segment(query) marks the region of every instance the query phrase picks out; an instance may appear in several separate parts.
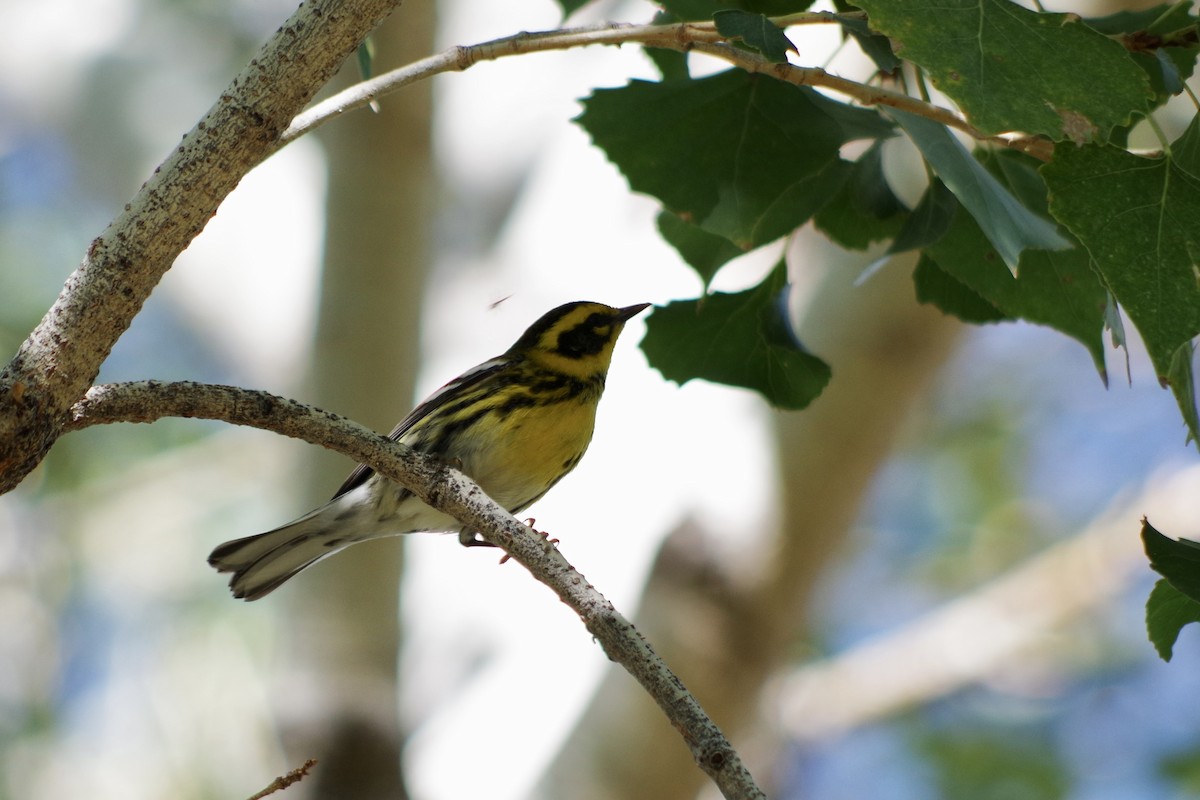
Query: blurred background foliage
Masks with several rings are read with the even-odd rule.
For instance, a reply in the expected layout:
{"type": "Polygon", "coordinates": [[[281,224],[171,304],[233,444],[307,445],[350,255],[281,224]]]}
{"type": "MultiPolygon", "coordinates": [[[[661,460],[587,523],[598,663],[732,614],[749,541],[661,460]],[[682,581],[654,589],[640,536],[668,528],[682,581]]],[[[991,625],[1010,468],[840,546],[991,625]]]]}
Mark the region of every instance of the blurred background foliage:
{"type": "MultiPolygon", "coordinates": [[[[734,677],[741,665],[706,613],[741,585],[802,585],[795,595],[772,589],[794,666],[836,658],[928,614],[1084,529],[1103,512],[1193,463],[1172,401],[1134,342],[1130,386],[1116,354],[1105,391],[1085,350],[1049,331],[1012,323],[964,331],[903,295],[897,317],[914,312],[936,347],[896,341],[883,384],[855,383],[852,348],[834,366],[832,400],[788,416],[730,388],[664,385],[633,348],[637,327],[619,351],[592,455],[538,510],[582,570],[625,609],[639,603],[645,578],[665,572],[695,580],[682,591],[646,589],[640,623],[651,639],[729,665],[700,696],[756,762],[756,773],[782,798],[1130,798],[1194,796],[1200,769],[1196,634],[1187,630],[1168,665],[1146,644],[1141,609],[1154,577],[1137,556],[1136,516],[1159,508],[1128,507],[1129,563],[1080,615],[920,705],[816,738],[802,737],[734,677]],[[823,469],[829,487],[861,480],[864,494],[797,545],[778,545],[767,532],[834,500],[811,484],[823,469]],[[776,548],[812,570],[757,582],[776,548]]],[[[584,757],[603,772],[622,743],[598,744],[571,727],[607,703],[630,743],[644,733],[620,703],[588,702],[592,692],[629,692],[577,625],[523,575],[461,552],[451,538],[408,539],[401,587],[399,542],[376,543],[329,562],[262,604],[235,604],[203,560],[216,542],[275,526],[322,500],[349,465],[336,458],[315,478],[312,447],[214,424],[167,419],[152,425],[89,430],[63,438],[27,483],[0,501],[0,798],[244,798],[313,754],[323,762],[290,796],[558,797],[584,757]],[[564,737],[573,745],[545,773],[564,737]]],[[[569,120],[592,87],[655,74],[634,47],[520,58],[433,82],[430,110],[410,90],[286,150],[251,175],[156,293],[107,363],[99,379],[180,378],[255,386],[322,404],[386,431],[419,394],[504,347],[545,307],[583,297],[622,303],[694,296],[698,281],[654,235],[654,204],[633,196],[569,120]],[[332,290],[321,273],[359,244],[335,275],[364,270],[351,289],[332,290]]],[[[44,312],[92,239],[293,6],[286,2],[115,0],[80,5],[61,1],[0,6],[0,282],[0,343],[10,354],[44,312]]],[[[438,32],[407,4],[376,41],[380,70],[439,47],[559,24],[550,0],[511,4],[442,0],[438,32]]],[[[801,237],[786,253],[801,291],[827,280],[848,296],[910,285],[888,273],[852,288],[870,254],[834,254],[801,237]]],[[[681,779],[648,756],[619,797],[694,797],[699,773],[681,779]],[[640,770],[660,771],[667,789],[655,788],[640,770]]],[[[721,272],[718,289],[752,286],[771,265],[760,261],[721,272]]],[[[612,2],[588,8],[589,18],[648,19],[650,6],[612,2]]],[[[694,654],[671,662],[694,689],[708,682],[694,654]]],[[[689,770],[684,749],[652,723],[644,729],[689,770]]],[[[824,356],[836,348],[815,321],[801,333],[824,356]]],[[[959,646],[969,652],[994,634],[985,627],[959,646]]],[[[959,657],[953,648],[921,655],[932,663],[959,657]]]]}

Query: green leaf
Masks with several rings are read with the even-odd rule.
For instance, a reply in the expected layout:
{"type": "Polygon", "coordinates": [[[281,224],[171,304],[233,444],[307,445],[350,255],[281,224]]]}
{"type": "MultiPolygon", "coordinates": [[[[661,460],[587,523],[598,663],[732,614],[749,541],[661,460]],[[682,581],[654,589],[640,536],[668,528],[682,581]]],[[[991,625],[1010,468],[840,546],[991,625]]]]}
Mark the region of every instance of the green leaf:
{"type": "Polygon", "coordinates": [[[907,207],[893,192],[885,176],[883,166],[883,143],[877,140],[855,161],[853,170],[847,182],[856,206],[865,213],[877,219],[887,219],[908,211],[907,207]]]}
{"type": "Polygon", "coordinates": [[[1027,249],[1057,250],[1070,248],[1072,243],[1059,233],[1054,224],[1032,213],[988,172],[943,125],[898,109],[889,109],[889,113],[894,117],[916,145],[930,166],[974,218],[1010,269],[1016,269],[1023,251],[1027,249]]]}
{"type": "Polygon", "coordinates": [[[366,80],[372,78],[372,67],[374,55],[374,43],[372,38],[369,36],[362,41],[357,49],[356,54],[357,63],[361,79],[366,80]]]}
{"type": "Polygon", "coordinates": [[[697,226],[687,222],[668,211],[663,211],[658,215],[657,224],[661,236],[678,251],[680,255],[700,276],[706,292],[717,271],[727,262],[743,254],[742,250],[725,238],[705,231],[697,226]]]}
{"type": "Polygon", "coordinates": [[[562,9],[564,19],[588,3],[591,0],[556,0],[562,9]]]}
{"type": "Polygon", "coordinates": [[[906,739],[913,754],[921,758],[921,771],[929,789],[915,792],[916,796],[952,800],[1061,800],[1071,797],[1075,781],[1056,745],[1054,735],[1047,725],[1012,715],[999,719],[993,716],[984,723],[982,715],[963,714],[955,718],[955,724],[947,724],[935,714],[910,714],[906,725],[913,733],[906,739]]]}
{"type": "Polygon", "coordinates": [[[935,178],[930,183],[913,213],[907,220],[888,249],[888,256],[929,246],[939,240],[949,229],[959,206],[957,199],[941,180],[935,178]]]}
{"type": "Polygon", "coordinates": [[[1124,353],[1125,369],[1127,382],[1131,384],[1132,380],[1130,357],[1128,347],[1128,342],[1118,304],[1110,291],[1106,290],[1106,299],[1104,312],[1105,328],[1110,334],[1113,348],[1123,349],[1124,353]]]}
{"type": "Polygon", "coordinates": [[[1161,659],[1169,662],[1173,655],[1173,648],[1183,627],[1190,623],[1200,622],[1200,603],[1179,592],[1166,580],[1159,580],[1151,592],[1146,605],[1146,623],[1148,636],[1161,659]]]}
{"type": "MultiPolygon", "coordinates": [[[[1195,119],[1186,132],[1172,147],[1173,156],[1143,157],[1110,146],[1057,146],[1053,161],[1040,170],[1050,190],[1050,210],[1087,248],[1111,292],[1139,331],[1162,384],[1170,386],[1172,380],[1191,380],[1176,363],[1177,352],[1200,332],[1200,285],[1196,268],[1200,258],[1200,150],[1200,127],[1195,119]]],[[[1191,386],[1173,386],[1193,438],[1197,438],[1194,407],[1181,401],[1195,392],[1191,386]]]]}
{"type": "Polygon", "coordinates": [[[895,54],[888,38],[872,31],[866,21],[858,18],[839,15],[836,18],[846,32],[850,34],[857,42],[860,48],[876,65],[881,72],[889,75],[897,71],[900,67],[902,62],[895,54]]]}
{"type": "Polygon", "coordinates": [[[1197,412],[1195,383],[1193,367],[1194,347],[1193,342],[1185,342],[1173,355],[1168,372],[1168,383],[1175,397],[1188,429],[1188,440],[1200,442],[1200,417],[1197,412]]]}
{"type": "Polygon", "coordinates": [[[1109,291],[1106,298],[1105,313],[1105,326],[1111,335],[1113,348],[1128,348],[1128,343],[1123,322],[1119,310],[1119,306],[1109,291]]]}
{"type": "Polygon", "coordinates": [[[1104,17],[1087,19],[1086,23],[1100,32],[1119,39],[1128,51],[1134,62],[1147,73],[1155,98],[1152,104],[1155,108],[1182,91],[1184,82],[1194,71],[1197,52],[1197,19],[1190,14],[1190,3],[1177,3],[1173,5],[1163,4],[1155,7],[1134,11],[1122,11],[1104,17]]]}
{"type": "Polygon", "coordinates": [[[837,194],[818,211],[814,219],[815,225],[833,240],[850,249],[866,249],[871,243],[896,236],[908,217],[907,209],[891,190],[883,173],[881,142],[876,142],[854,163],[847,179],[837,194]]]}
{"type": "Polygon", "coordinates": [[[1141,534],[1146,554],[1149,558],[1151,567],[1169,581],[1173,587],[1193,600],[1200,602],[1200,542],[1184,539],[1173,539],[1164,535],[1153,527],[1147,519],[1143,519],[1141,534]]]}
{"type": "Polygon", "coordinates": [[[682,384],[695,378],[752,389],[779,408],[798,409],[806,406],[821,393],[831,376],[829,365],[804,350],[795,337],[786,315],[786,268],[782,261],[761,284],[741,293],[716,293],[696,300],[678,301],[656,308],[647,322],[647,333],[640,346],[651,363],[667,379],[682,384]]]}
{"type": "Polygon", "coordinates": [[[973,324],[982,324],[1012,319],[998,308],[938,265],[936,261],[927,254],[922,254],[913,274],[916,297],[919,302],[933,305],[946,313],[973,324]]]}
{"type": "Polygon", "coordinates": [[[686,80],[690,78],[690,73],[686,54],[678,51],[659,48],[642,48],[645,55],[650,58],[658,69],[664,82],[679,80],[686,80]]]}
{"type": "Polygon", "coordinates": [[[1183,172],[1194,180],[1200,180],[1200,115],[1194,117],[1182,136],[1172,143],[1171,150],[1175,165],[1183,172]]]}
{"type": "Polygon", "coordinates": [[[1119,43],[1086,26],[1076,15],[1032,12],[1006,0],[861,0],[858,4],[868,12],[872,28],[890,37],[901,55],[926,69],[936,87],[955,100],[975,126],[987,133],[1021,131],[1079,143],[1108,140],[1113,128],[1127,126],[1135,113],[1146,113],[1151,94],[1148,78],[1119,43]]]}
{"type": "Polygon", "coordinates": [[[1115,36],[1142,33],[1151,34],[1160,37],[1169,36],[1182,29],[1195,27],[1196,20],[1189,12],[1190,3],[1164,3],[1156,6],[1134,10],[1123,10],[1101,17],[1092,17],[1085,20],[1088,26],[1108,36],[1115,36]]]}
{"type": "Polygon", "coordinates": [[[839,147],[851,138],[890,135],[892,128],[874,112],[849,107],[807,89],[732,69],[703,79],[662,83],[634,81],[622,88],[599,90],[584,101],[585,111],[577,120],[628,179],[632,190],[651,194],[682,219],[749,249],[784,235],[806,221],[837,191],[849,172],[849,165],[838,157],[839,147]]]}
{"type": "Polygon", "coordinates": [[[1059,252],[1027,250],[1022,254],[1016,276],[1009,271],[974,219],[960,210],[947,233],[926,251],[940,267],[1010,318],[1017,318],[1051,327],[1080,341],[1088,350],[1100,374],[1105,375],[1104,346],[1104,313],[1106,293],[1091,266],[1089,254],[1082,248],[1059,252]]]}
{"type": "Polygon", "coordinates": [[[1157,774],[1171,783],[1174,797],[1200,797],[1200,750],[1185,744],[1182,749],[1171,748],[1171,751],[1160,756],[1156,759],[1157,774]]]}
{"type": "Polygon", "coordinates": [[[759,52],[770,61],[778,63],[786,63],[788,51],[798,52],[783,30],[769,20],[766,16],[737,9],[724,9],[713,14],[713,20],[719,33],[727,37],[740,40],[749,47],[759,52]]]}
{"type": "Polygon", "coordinates": [[[1185,539],[1176,540],[1165,536],[1144,519],[1141,532],[1146,554],[1149,558],[1151,567],[1166,579],[1156,585],[1147,602],[1147,627],[1150,638],[1159,654],[1165,660],[1170,660],[1174,644],[1182,627],[1191,622],[1200,622],[1200,543],[1185,539]]]}
{"type": "Polygon", "coordinates": [[[660,0],[657,4],[683,21],[707,20],[720,10],[735,9],[772,16],[777,16],[805,10],[812,5],[813,0],[660,0]]]}

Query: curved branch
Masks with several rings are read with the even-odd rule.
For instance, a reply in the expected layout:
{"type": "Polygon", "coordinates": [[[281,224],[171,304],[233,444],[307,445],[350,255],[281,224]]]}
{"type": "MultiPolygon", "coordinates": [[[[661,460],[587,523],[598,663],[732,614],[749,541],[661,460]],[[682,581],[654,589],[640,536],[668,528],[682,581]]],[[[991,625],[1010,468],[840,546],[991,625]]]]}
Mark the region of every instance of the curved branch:
{"type": "Polygon", "coordinates": [[[765,798],[731,744],[635,627],[547,541],[495,503],[468,477],[433,458],[417,452],[338,415],[265,392],[190,382],[145,381],[94,386],[72,409],[65,431],[117,422],[150,422],[166,416],[212,419],[259,428],[327,447],[371,466],[375,470],[412,491],[426,503],[450,515],[503,549],[577,613],[611,660],[619,663],[646,689],[684,739],[698,765],[711,777],[726,798],[765,798]]]}
{"type": "MultiPolygon", "coordinates": [[[[821,87],[843,94],[865,105],[885,105],[914,113],[961,131],[978,140],[990,142],[1045,157],[1045,141],[1031,137],[1007,138],[987,135],[953,111],[903,93],[842,78],[817,67],[805,67],[771,61],[749,51],[733,47],[711,22],[687,22],[667,25],[640,25],[613,23],[538,32],[525,32],[468,46],[457,46],[347,88],[298,115],[280,137],[281,143],[288,142],[349,111],[366,106],[385,95],[438,74],[466,70],[478,63],[518,55],[597,45],[619,45],[629,43],[684,52],[697,51],[719,58],[749,72],[766,74],[795,85],[821,87]]],[[[804,12],[774,19],[780,26],[837,22],[837,16],[825,12],[804,12]]]]}

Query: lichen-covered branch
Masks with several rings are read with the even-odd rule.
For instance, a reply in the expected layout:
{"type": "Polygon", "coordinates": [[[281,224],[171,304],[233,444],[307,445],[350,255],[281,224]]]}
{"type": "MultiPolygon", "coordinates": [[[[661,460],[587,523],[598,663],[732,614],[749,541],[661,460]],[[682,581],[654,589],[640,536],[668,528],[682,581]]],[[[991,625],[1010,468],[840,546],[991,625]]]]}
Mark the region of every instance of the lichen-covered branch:
{"type": "Polygon", "coordinates": [[[146,181],[108,228],[92,242],[79,268],[68,278],[57,300],[0,374],[0,493],[13,488],[37,464],[56,439],[68,409],[88,389],[110,351],[166,271],[211,218],[222,201],[252,168],[278,149],[282,132],[375,26],[399,4],[399,0],[308,0],[289,18],[232,81],[213,106],[146,181]]]}
{"type": "Polygon", "coordinates": [[[259,428],[327,447],[364,463],[412,491],[425,502],[449,514],[506,551],[575,611],[612,660],[622,665],[657,702],[686,743],[698,765],[712,778],[727,799],[765,798],[729,741],[635,627],[548,542],[495,503],[469,478],[437,460],[391,440],[343,417],[265,392],[202,383],[145,381],[94,386],[72,409],[65,430],[117,422],[149,422],[168,416],[213,419],[259,428]]]}

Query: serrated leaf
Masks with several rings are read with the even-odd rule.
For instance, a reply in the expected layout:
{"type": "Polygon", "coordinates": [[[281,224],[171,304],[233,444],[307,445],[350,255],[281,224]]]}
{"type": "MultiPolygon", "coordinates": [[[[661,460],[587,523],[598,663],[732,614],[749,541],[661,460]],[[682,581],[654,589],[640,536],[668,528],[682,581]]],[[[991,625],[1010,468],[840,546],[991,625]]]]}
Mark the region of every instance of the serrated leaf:
{"type": "Polygon", "coordinates": [[[708,20],[717,12],[726,9],[737,9],[772,16],[777,16],[805,10],[812,5],[813,0],[658,0],[658,4],[681,20],[687,21],[708,20]]]}
{"type": "MultiPolygon", "coordinates": [[[[1200,332],[1200,177],[1200,126],[1195,118],[1182,138],[1172,146],[1172,155],[1146,157],[1108,146],[1077,147],[1060,143],[1051,162],[1040,170],[1050,190],[1050,210],[1087,248],[1111,291],[1140,333],[1162,384],[1169,384],[1176,352],[1200,332]]],[[[1197,437],[1192,410],[1180,404],[1193,439],[1197,437]]],[[[1195,391],[1191,386],[1175,388],[1177,400],[1195,391]]]]}
{"type": "Polygon", "coordinates": [[[1153,569],[1169,581],[1174,588],[1191,599],[1200,602],[1200,542],[1184,539],[1172,539],[1157,531],[1147,519],[1143,519],[1141,534],[1146,554],[1153,569]]]}
{"type": "Polygon", "coordinates": [[[1183,627],[1191,623],[1200,622],[1200,603],[1180,592],[1166,580],[1159,580],[1149,595],[1146,606],[1146,623],[1148,636],[1161,659],[1169,662],[1173,655],[1173,648],[1183,627]]]}
{"type": "Polygon", "coordinates": [[[1147,73],[1155,98],[1152,105],[1156,108],[1166,102],[1172,97],[1183,92],[1186,80],[1190,78],[1194,72],[1198,48],[1193,45],[1188,47],[1158,47],[1149,52],[1132,52],[1131,56],[1136,64],[1147,73]]]}
{"type": "Polygon", "coordinates": [[[839,147],[850,138],[866,135],[888,136],[892,128],[874,112],[848,107],[810,90],[732,69],[703,79],[662,83],[635,81],[619,89],[598,90],[584,101],[585,111],[577,120],[627,178],[633,190],[651,194],[680,217],[747,250],[788,233],[812,216],[845,180],[850,165],[838,158],[839,147]]]}
{"type": "Polygon", "coordinates": [[[903,57],[923,67],[938,88],[956,101],[974,125],[988,133],[1015,131],[1045,135],[1057,141],[1108,141],[1112,129],[1130,124],[1133,114],[1146,112],[1152,95],[1147,77],[1121,45],[1087,26],[1075,15],[1032,12],[1006,0],[861,0],[858,4],[868,12],[872,28],[890,37],[903,57]]]}
{"type": "Polygon", "coordinates": [[[657,307],[647,321],[647,333],[640,346],[650,362],[667,379],[682,384],[697,378],[758,391],[768,402],[780,408],[797,409],[805,407],[822,392],[831,375],[829,366],[803,349],[796,340],[786,316],[786,266],[781,262],[761,284],[746,291],[732,294],[718,293],[694,300],[680,301],[657,307]]]}
{"type": "Polygon", "coordinates": [[[917,300],[922,303],[933,305],[946,313],[973,324],[982,324],[1007,320],[1011,318],[976,292],[939,266],[929,254],[922,254],[913,273],[914,286],[917,300]]]}
{"type": "Polygon", "coordinates": [[[706,292],[715,274],[724,264],[743,254],[742,250],[725,238],[708,232],[681,219],[668,211],[663,211],[658,215],[657,224],[660,234],[700,276],[706,292]]]}
{"type": "Polygon", "coordinates": [[[1200,418],[1197,411],[1193,364],[1194,346],[1192,342],[1185,342],[1176,352],[1172,358],[1168,373],[1168,382],[1183,416],[1188,432],[1188,440],[1200,442],[1200,418]]]}
{"type": "Polygon", "coordinates": [[[1030,249],[1056,250],[1071,248],[1071,242],[1060,234],[1053,223],[1034,214],[980,164],[944,126],[919,116],[896,109],[889,109],[889,113],[894,117],[916,145],[930,166],[974,218],[1009,268],[1015,271],[1023,251],[1030,249]]]}
{"type": "Polygon", "coordinates": [[[1086,19],[1086,23],[1098,31],[1119,40],[1129,52],[1134,62],[1146,72],[1155,95],[1154,106],[1160,105],[1172,96],[1183,92],[1184,82],[1194,73],[1199,41],[1197,18],[1190,13],[1190,3],[1160,4],[1146,9],[1121,11],[1103,17],[1086,19]]]}
{"type": "Polygon", "coordinates": [[[756,50],[769,60],[776,63],[786,63],[788,51],[796,52],[796,47],[788,38],[784,31],[762,14],[749,12],[738,9],[727,9],[716,12],[712,17],[718,32],[724,36],[742,41],[745,45],[756,50]]]}
{"type": "Polygon", "coordinates": [[[1098,371],[1104,376],[1104,311],[1106,292],[1092,269],[1088,253],[1082,248],[1056,252],[1028,250],[1022,254],[1016,277],[1006,267],[975,221],[960,209],[947,233],[926,251],[943,269],[1009,317],[1022,319],[1051,327],[1080,341],[1088,350],[1098,371]]]}

